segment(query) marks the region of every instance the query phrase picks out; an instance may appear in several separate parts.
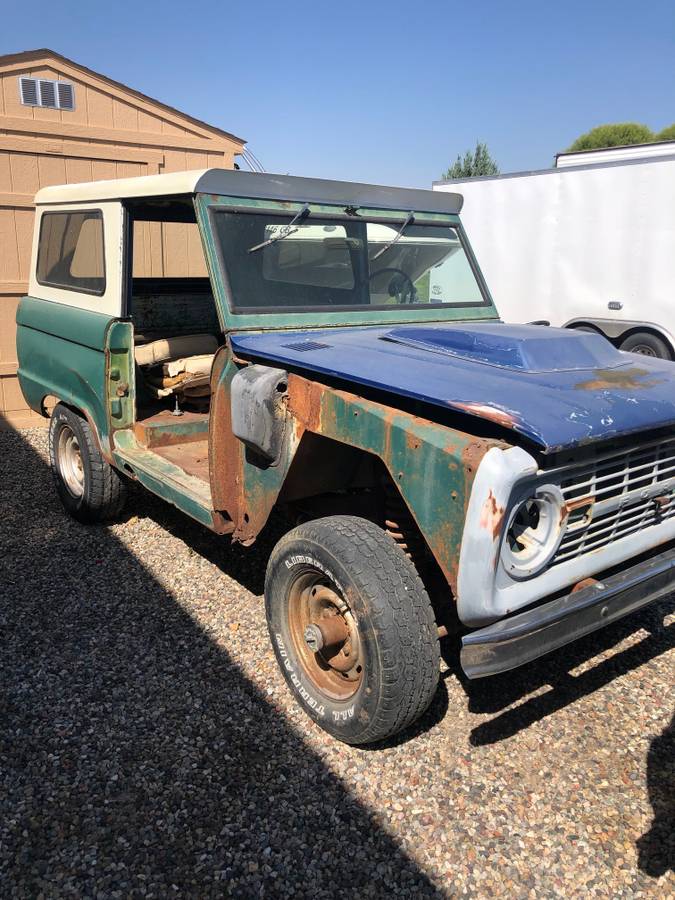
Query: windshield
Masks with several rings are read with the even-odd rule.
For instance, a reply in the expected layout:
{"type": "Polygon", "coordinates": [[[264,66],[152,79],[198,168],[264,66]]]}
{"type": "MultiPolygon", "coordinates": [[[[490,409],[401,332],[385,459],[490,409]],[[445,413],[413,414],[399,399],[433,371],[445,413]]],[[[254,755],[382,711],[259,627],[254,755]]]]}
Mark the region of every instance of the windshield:
{"type": "Polygon", "coordinates": [[[235,313],[356,309],[387,309],[399,305],[404,307],[483,306],[488,304],[462,244],[458,230],[447,225],[417,223],[412,212],[403,230],[402,221],[391,225],[354,218],[329,219],[312,215],[299,220],[298,215],[218,210],[213,217],[214,229],[230,291],[232,309],[235,313]]]}

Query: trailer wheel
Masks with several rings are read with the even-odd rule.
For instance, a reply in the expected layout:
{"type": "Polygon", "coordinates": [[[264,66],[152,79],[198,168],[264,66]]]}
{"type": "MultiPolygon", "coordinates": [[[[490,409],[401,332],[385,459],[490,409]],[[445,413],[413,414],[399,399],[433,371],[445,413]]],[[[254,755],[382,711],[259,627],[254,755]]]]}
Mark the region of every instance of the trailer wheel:
{"type": "Polygon", "coordinates": [[[627,337],[620,345],[619,350],[663,359],[672,360],[672,355],[666,342],[661,338],[650,332],[635,332],[627,337]]]}
{"type": "Polygon", "coordinates": [[[49,438],[50,462],[58,494],[66,510],[78,521],[89,524],[107,521],[117,516],[123,507],[126,494],[126,485],[117,471],[110,466],[100,453],[88,422],[66,406],[59,404],[55,407],[50,421],[49,438]]]}
{"type": "Polygon", "coordinates": [[[288,686],[309,715],[327,732],[348,744],[368,744],[390,737],[415,721],[426,710],[436,691],[439,675],[438,631],[429,598],[411,561],[389,535],[369,521],[351,516],[333,516],[303,524],[282,538],[273,551],[267,568],[265,590],[267,621],[276,657],[288,686]]]}

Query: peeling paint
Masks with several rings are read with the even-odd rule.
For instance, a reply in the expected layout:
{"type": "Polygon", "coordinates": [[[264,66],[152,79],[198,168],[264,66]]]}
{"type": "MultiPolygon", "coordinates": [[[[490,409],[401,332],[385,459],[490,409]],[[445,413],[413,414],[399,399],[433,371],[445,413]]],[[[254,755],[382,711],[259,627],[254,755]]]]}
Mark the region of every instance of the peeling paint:
{"type": "Polygon", "coordinates": [[[488,420],[508,429],[516,429],[519,423],[515,413],[503,408],[486,404],[475,402],[468,402],[448,401],[451,406],[462,411],[488,420]]]}
{"type": "Polygon", "coordinates": [[[601,369],[594,370],[593,378],[575,384],[575,390],[598,391],[613,390],[619,389],[624,390],[638,390],[650,388],[664,382],[665,379],[649,378],[645,377],[653,374],[646,369],[638,367],[631,368],[601,369]]]}
{"type": "Polygon", "coordinates": [[[480,528],[490,531],[494,540],[496,540],[502,529],[505,511],[503,507],[498,505],[492,490],[490,490],[482,508],[479,523],[480,528]]]}

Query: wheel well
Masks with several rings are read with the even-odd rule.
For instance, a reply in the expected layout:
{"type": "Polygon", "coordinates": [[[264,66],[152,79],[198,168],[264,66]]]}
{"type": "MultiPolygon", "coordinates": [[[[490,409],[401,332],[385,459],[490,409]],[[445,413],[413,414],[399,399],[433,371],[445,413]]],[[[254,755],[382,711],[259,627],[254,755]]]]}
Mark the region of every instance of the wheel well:
{"type": "MultiPolygon", "coordinates": [[[[40,414],[46,418],[51,418],[56,405],[61,402],[59,398],[54,395],[48,394],[43,397],[40,404],[40,414]]],[[[69,404],[63,404],[67,406],[69,404]]]]}
{"type": "Polygon", "coordinates": [[[53,395],[45,395],[41,402],[41,414],[47,418],[51,417],[56,406],[60,404],[68,409],[76,415],[85,420],[89,424],[92,435],[97,448],[104,458],[109,462],[111,462],[110,454],[105,452],[95,423],[88,411],[81,409],[76,406],[53,395]]]}
{"type": "Polygon", "coordinates": [[[627,338],[635,334],[648,334],[652,335],[665,343],[669,351],[672,360],[675,354],[675,350],[669,338],[662,332],[648,325],[631,326],[613,341],[617,346],[624,342],[627,338]]]}
{"type": "Polygon", "coordinates": [[[590,321],[576,321],[564,327],[573,330],[580,330],[587,328],[603,336],[618,348],[627,338],[634,334],[643,333],[650,334],[664,342],[667,346],[670,352],[671,358],[675,358],[675,349],[668,335],[648,323],[629,324],[620,334],[613,336],[608,335],[596,322],[590,321]]]}
{"type": "Polygon", "coordinates": [[[308,433],[303,436],[277,502],[290,508],[296,521],[306,521],[331,515],[357,515],[373,522],[386,531],[411,559],[430,597],[439,624],[454,625],[454,605],[450,600],[451,589],[395,480],[380,457],[365,450],[341,443],[325,436],[308,433]]]}

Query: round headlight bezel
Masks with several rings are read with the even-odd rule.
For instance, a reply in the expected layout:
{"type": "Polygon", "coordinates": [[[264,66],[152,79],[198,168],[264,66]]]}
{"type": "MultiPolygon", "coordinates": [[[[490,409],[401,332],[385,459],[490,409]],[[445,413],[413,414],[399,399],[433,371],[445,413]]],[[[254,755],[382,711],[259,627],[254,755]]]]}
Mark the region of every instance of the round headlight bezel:
{"type": "Polygon", "coordinates": [[[567,512],[565,500],[559,487],[553,484],[541,484],[516,502],[511,510],[503,538],[500,556],[502,565],[507,574],[514,580],[526,580],[535,576],[545,569],[557,551],[565,531],[567,512]]]}

